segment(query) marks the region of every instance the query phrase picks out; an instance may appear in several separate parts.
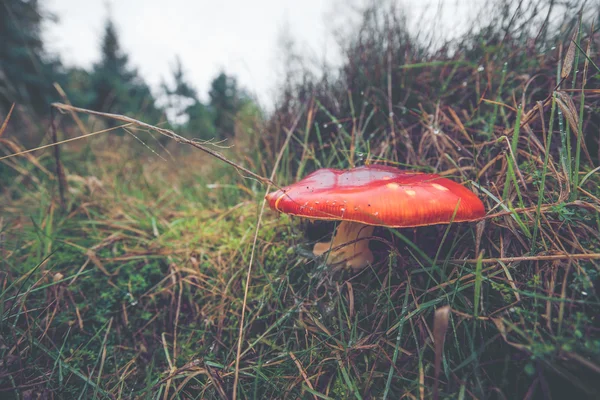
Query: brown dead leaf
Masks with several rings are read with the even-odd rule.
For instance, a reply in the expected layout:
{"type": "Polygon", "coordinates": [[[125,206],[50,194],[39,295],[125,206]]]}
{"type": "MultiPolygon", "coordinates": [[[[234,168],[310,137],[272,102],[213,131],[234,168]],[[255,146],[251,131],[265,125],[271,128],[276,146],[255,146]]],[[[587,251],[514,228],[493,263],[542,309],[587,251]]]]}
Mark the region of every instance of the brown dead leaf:
{"type": "Polygon", "coordinates": [[[508,334],[505,323],[504,323],[503,319],[499,318],[490,318],[492,321],[496,326],[500,334],[506,343],[520,350],[528,351],[530,349],[526,346],[515,342],[510,341],[507,336],[508,334]]]}

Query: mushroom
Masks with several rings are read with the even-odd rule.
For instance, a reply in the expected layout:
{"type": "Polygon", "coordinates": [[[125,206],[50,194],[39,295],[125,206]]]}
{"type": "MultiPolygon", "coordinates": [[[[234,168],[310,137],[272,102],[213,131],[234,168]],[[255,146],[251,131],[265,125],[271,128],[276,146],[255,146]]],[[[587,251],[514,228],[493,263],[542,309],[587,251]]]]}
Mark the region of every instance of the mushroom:
{"type": "Polygon", "coordinates": [[[313,250],[314,255],[319,256],[331,250],[327,262],[331,264],[345,263],[347,267],[357,270],[365,267],[373,262],[373,255],[369,248],[369,240],[364,238],[370,238],[376,225],[394,228],[415,227],[477,220],[485,216],[485,209],[481,200],[472,192],[460,184],[439,175],[400,170],[394,167],[379,165],[367,165],[346,170],[330,169],[319,169],[298,182],[266,195],[270,208],[283,213],[316,220],[330,220],[341,221],[330,243],[315,243],[313,250]],[[353,243],[343,247],[348,241],[353,243]]]}

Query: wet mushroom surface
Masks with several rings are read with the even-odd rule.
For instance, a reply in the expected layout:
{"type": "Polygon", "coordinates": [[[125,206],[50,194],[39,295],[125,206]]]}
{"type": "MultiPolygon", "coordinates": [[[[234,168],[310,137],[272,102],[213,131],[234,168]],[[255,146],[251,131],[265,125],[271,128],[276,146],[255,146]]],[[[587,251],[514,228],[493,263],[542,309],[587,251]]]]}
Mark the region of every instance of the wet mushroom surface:
{"type": "Polygon", "coordinates": [[[416,227],[478,220],[485,215],[485,209],[480,199],[467,188],[451,180],[438,175],[411,171],[404,171],[393,167],[381,165],[368,165],[347,170],[331,169],[319,169],[298,182],[266,195],[269,205],[273,210],[300,217],[318,220],[340,221],[331,241],[316,243],[312,252],[318,256],[327,254],[327,264],[336,264],[345,263],[345,266],[356,270],[363,268],[373,262],[373,255],[369,247],[368,237],[371,237],[375,226],[381,226],[395,228],[416,227]]]}

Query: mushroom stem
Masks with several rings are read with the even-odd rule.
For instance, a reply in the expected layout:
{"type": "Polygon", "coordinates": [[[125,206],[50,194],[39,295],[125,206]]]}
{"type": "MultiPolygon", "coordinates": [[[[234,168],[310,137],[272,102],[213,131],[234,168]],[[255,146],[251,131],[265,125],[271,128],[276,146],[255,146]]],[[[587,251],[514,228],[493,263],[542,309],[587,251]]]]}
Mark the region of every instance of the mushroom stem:
{"type": "MultiPolygon", "coordinates": [[[[358,240],[358,241],[331,251],[327,259],[327,264],[331,265],[345,262],[346,267],[356,270],[360,270],[373,262],[373,255],[369,248],[369,240],[358,240]]],[[[374,226],[355,222],[341,221],[338,226],[334,236],[330,242],[320,242],[315,244],[313,250],[313,254],[319,256],[330,250],[349,242],[359,239],[371,236],[374,230],[374,226]]]]}

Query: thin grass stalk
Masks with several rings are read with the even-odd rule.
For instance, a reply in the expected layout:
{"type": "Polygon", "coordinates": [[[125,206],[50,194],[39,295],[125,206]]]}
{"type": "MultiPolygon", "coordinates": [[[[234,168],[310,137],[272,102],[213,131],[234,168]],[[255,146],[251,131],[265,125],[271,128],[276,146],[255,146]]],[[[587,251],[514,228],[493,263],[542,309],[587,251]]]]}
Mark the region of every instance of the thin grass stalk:
{"type": "MultiPolygon", "coordinates": [[[[577,145],[575,159],[575,166],[573,194],[575,200],[578,195],[579,179],[579,175],[581,152],[583,137],[583,123],[585,104],[585,89],[587,82],[587,76],[589,64],[589,58],[591,51],[591,39],[589,39],[586,51],[586,61],[585,59],[580,96],[580,103],[577,139],[577,145]]],[[[579,56],[579,50],[577,54],[577,61],[579,56]]],[[[580,40],[578,40],[578,45],[580,44],[580,40]]]]}
{"type": "Polygon", "coordinates": [[[540,186],[538,193],[538,200],[536,210],[534,225],[533,235],[531,243],[531,253],[532,255],[536,253],[537,245],[537,238],[540,224],[541,208],[544,198],[545,186],[550,156],[550,152],[554,122],[554,118],[556,107],[556,103],[555,94],[553,94],[552,99],[550,117],[546,138],[545,155],[540,186]]]}
{"type": "MultiPolygon", "coordinates": [[[[559,106],[558,112],[559,132],[561,140],[561,145],[559,149],[560,160],[562,168],[566,176],[570,179],[571,175],[570,170],[570,164],[568,161],[568,155],[570,155],[570,150],[567,143],[567,135],[564,128],[564,117],[562,111],[559,106]]],[[[559,83],[556,89],[560,89],[560,84],[562,81],[561,75],[562,67],[562,46],[557,62],[556,81],[559,83]]]]}
{"type": "MultiPolygon", "coordinates": [[[[583,112],[583,101],[580,107],[580,118],[578,126],[578,132],[575,132],[576,136],[576,145],[577,145],[574,163],[572,170],[572,181],[571,198],[573,199],[577,198],[577,189],[579,177],[579,162],[581,147],[581,137],[582,135],[581,128],[583,112]]],[[[575,89],[577,80],[578,68],[579,64],[580,52],[578,49],[575,53],[572,83],[572,89],[575,89]]],[[[580,47],[581,41],[581,26],[583,14],[581,10],[577,27],[577,38],[574,44],[578,47],[580,47]]],[[[584,98],[583,92],[584,84],[582,81],[582,102],[584,98]]]]}
{"type": "Polygon", "coordinates": [[[406,315],[408,303],[408,299],[410,284],[410,280],[406,286],[401,314],[400,316],[401,320],[398,326],[398,331],[396,336],[396,340],[393,357],[392,358],[392,363],[389,370],[385,388],[383,396],[383,400],[387,399],[391,385],[395,365],[398,357],[404,322],[405,321],[401,319],[406,315]]]}
{"type": "Polygon", "coordinates": [[[499,106],[502,100],[502,92],[503,88],[506,78],[508,67],[508,62],[504,62],[502,70],[501,79],[496,98],[496,102],[494,103],[492,116],[488,125],[489,129],[488,133],[490,137],[493,135],[494,127],[496,122],[499,106]]]}
{"type": "MultiPolygon", "coordinates": [[[[234,381],[233,386],[232,399],[236,400],[239,378],[239,367],[241,355],[241,348],[244,335],[243,329],[244,327],[244,320],[252,269],[258,237],[259,229],[261,225],[262,219],[266,204],[266,198],[263,198],[257,220],[255,232],[248,265],[245,283],[241,315],[240,320],[235,363],[234,381]]],[[[293,124],[288,131],[282,148],[279,153],[274,165],[269,181],[272,182],[276,175],[278,167],[285,152],[288,149],[289,143],[304,110],[301,110],[298,115],[293,124]]],[[[270,192],[272,184],[268,184],[265,195],[270,192]]]]}
{"type": "MultiPolygon", "coordinates": [[[[517,114],[511,143],[511,149],[514,156],[514,166],[518,169],[517,160],[517,150],[520,133],[520,129],[522,112],[522,108],[520,105],[517,110],[517,114]]],[[[508,170],[513,173],[507,173],[504,186],[503,193],[503,200],[506,201],[508,200],[509,186],[511,179],[511,175],[515,175],[512,166],[513,161],[509,154],[507,154],[507,164],[508,170]]],[[[515,186],[517,186],[516,179],[515,181],[515,186]]],[[[518,187],[515,188],[518,190],[518,187]]]]}

